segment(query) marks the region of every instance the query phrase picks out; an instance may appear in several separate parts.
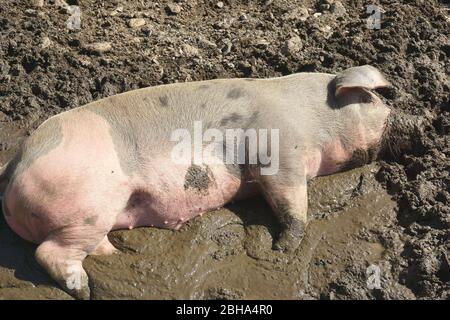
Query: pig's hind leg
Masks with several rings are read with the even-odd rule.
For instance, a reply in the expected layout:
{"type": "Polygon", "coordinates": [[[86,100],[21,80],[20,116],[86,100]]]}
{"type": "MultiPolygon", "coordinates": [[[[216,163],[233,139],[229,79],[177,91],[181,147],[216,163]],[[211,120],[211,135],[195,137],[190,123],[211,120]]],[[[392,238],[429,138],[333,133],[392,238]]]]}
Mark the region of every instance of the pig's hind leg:
{"type": "Polygon", "coordinates": [[[80,225],[82,226],[71,226],[65,227],[54,232],[37,248],[35,255],[37,261],[66,292],[79,299],[90,299],[90,292],[88,282],[88,277],[82,265],[84,258],[89,254],[105,254],[114,252],[114,248],[107,239],[107,230],[93,226],[80,225]]]}
{"type": "Polygon", "coordinates": [[[262,188],[262,192],[278,217],[283,229],[274,243],[274,249],[279,251],[290,252],[294,251],[299,245],[303,238],[307,222],[307,183],[306,176],[303,165],[299,164],[290,165],[285,163],[280,166],[278,173],[273,175],[259,175],[258,179],[262,188]]]}

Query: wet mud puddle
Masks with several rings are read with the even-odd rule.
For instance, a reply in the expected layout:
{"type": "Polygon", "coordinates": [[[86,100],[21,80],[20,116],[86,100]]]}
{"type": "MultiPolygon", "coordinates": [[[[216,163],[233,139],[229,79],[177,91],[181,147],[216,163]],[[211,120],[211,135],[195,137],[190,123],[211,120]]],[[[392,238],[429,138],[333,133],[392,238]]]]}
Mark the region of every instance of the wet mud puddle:
{"type": "MultiPolygon", "coordinates": [[[[278,232],[278,225],[263,199],[258,197],[242,202],[231,204],[225,208],[191,220],[178,231],[149,228],[112,232],[109,236],[111,241],[121,252],[112,256],[88,257],[83,264],[89,276],[92,298],[101,299],[287,299],[333,298],[333,292],[339,289],[339,281],[351,281],[357,291],[359,286],[365,286],[367,267],[383,260],[385,248],[375,239],[370,231],[390,221],[395,213],[396,204],[374,178],[378,166],[372,165],[344,173],[315,179],[309,185],[309,215],[310,221],[305,238],[296,252],[292,254],[279,253],[271,250],[273,238],[278,232]],[[354,279],[345,279],[354,273],[354,279]]],[[[0,299],[53,299],[72,298],[55,286],[34,260],[34,246],[25,242],[11,232],[2,217],[0,221],[0,299]]]]}

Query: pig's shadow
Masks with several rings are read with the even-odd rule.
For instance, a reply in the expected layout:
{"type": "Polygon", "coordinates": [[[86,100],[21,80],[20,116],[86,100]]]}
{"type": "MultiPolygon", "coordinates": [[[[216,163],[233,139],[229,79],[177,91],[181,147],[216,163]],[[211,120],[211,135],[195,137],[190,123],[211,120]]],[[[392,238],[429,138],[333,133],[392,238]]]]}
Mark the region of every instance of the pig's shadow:
{"type": "MultiPolygon", "coordinates": [[[[2,211],[0,210],[1,213],[0,218],[0,268],[10,269],[14,270],[14,275],[17,279],[31,282],[35,285],[54,285],[54,283],[42,268],[38,264],[35,260],[34,253],[36,249],[36,245],[23,240],[11,230],[4,219],[2,211]]],[[[4,273],[6,271],[0,269],[0,273],[4,273]]],[[[2,283],[0,283],[0,288],[2,287],[2,283]]]]}

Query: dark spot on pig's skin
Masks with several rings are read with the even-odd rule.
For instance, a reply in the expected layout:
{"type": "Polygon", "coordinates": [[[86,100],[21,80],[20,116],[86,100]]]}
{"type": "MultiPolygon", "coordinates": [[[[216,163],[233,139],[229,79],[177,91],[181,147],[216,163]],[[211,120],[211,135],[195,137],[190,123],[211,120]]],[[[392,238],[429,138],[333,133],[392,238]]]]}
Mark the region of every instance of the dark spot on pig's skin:
{"type": "Polygon", "coordinates": [[[200,85],[198,88],[198,89],[203,90],[205,90],[209,88],[209,85],[202,84],[204,85],[200,85]]]}
{"type": "Polygon", "coordinates": [[[95,216],[88,217],[84,219],[84,224],[87,225],[91,226],[95,226],[96,223],[99,217],[98,215],[93,215],[95,216]]]}
{"type": "Polygon", "coordinates": [[[163,107],[167,107],[168,105],[168,98],[165,94],[164,96],[160,96],[159,99],[160,105],[163,107]]]}
{"type": "Polygon", "coordinates": [[[206,192],[213,181],[214,178],[211,171],[207,165],[205,169],[197,165],[193,164],[188,169],[185,176],[184,188],[185,190],[189,189],[193,189],[199,192],[206,192]]]}
{"type": "MultiPolygon", "coordinates": [[[[34,161],[47,154],[58,146],[61,142],[63,137],[61,121],[59,117],[52,117],[44,123],[27,139],[14,159],[10,164],[10,165],[15,167],[14,176],[19,175],[32,165],[34,161]]],[[[14,170],[11,166],[10,170],[14,170]]]]}
{"type": "Polygon", "coordinates": [[[232,99],[237,99],[243,96],[244,93],[242,89],[237,88],[233,88],[235,89],[230,90],[227,95],[227,98],[232,99]]]}
{"type": "Polygon", "coordinates": [[[232,114],[221,119],[220,124],[222,126],[226,126],[232,123],[236,123],[236,122],[241,120],[242,118],[242,116],[237,113],[232,113],[232,114]]]}

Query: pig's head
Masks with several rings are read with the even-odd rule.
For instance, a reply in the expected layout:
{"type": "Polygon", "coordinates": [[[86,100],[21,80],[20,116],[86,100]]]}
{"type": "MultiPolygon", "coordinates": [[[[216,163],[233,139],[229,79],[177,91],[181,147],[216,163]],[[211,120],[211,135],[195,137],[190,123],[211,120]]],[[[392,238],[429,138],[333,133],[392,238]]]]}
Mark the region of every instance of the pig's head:
{"type": "Polygon", "coordinates": [[[401,152],[411,148],[411,139],[418,127],[418,119],[398,111],[392,110],[384,104],[382,100],[370,90],[389,86],[390,84],[378,70],[371,66],[366,65],[347,69],[334,78],[334,90],[335,100],[341,114],[342,128],[341,140],[345,147],[351,154],[348,160],[340,167],[343,170],[367,164],[378,158],[394,157],[401,152]]]}

